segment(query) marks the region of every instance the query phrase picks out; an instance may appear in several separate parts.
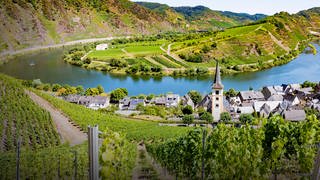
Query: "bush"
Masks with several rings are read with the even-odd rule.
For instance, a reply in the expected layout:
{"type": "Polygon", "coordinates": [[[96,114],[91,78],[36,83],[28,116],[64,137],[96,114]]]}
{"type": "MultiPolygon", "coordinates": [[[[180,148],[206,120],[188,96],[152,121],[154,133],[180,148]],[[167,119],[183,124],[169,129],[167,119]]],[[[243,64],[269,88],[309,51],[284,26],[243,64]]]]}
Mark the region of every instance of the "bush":
{"type": "Polygon", "coordinates": [[[253,116],[250,114],[241,114],[239,118],[240,122],[245,123],[251,124],[253,121],[253,116]]]}
{"type": "Polygon", "coordinates": [[[193,108],[189,105],[185,106],[182,110],[183,114],[188,115],[192,114],[193,112],[193,108]]]}
{"type": "Polygon", "coordinates": [[[209,123],[212,123],[213,122],[213,118],[211,113],[207,112],[204,112],[200,117],[200,119],[205,121],[209,123]]]}
{"type": "Polygon", "coordinates": [[[185,115],[182,119],[182,120],[184,124],[188,124],[188,125],[192,123],[193,123],[194,119],[195,118],[191,115],[185,115]]]}
{"type": "Polygon", "coordinates": [[[127,67],[128,65],[127,61],[119,59],[111,59],[110,64],[110,66],[115,67],[127,67]]]}
{"type": "Polygon", "coordinates": [[[222,112],[220,116],[220,120],[223,122],[230,122],[232,120],[231,115],[227,112],[222,112]]]}
{"type": "Polygon", "coordinates": [[[114,90],[110,93],[110,98],[111,102],[116,103],[120,102],[118,101],[120,100],[127,96],[128,94],[128,93],[127,89],[123,88],[118,88],[114,90]]]}
{"type": "Polygon", "coordinates": [[[199,103],[200,101],[201,103],[202,98],[201,94],[197,91],[193,90],[191,91],[189,91],[188,94],[195,105],[199,103]]]}

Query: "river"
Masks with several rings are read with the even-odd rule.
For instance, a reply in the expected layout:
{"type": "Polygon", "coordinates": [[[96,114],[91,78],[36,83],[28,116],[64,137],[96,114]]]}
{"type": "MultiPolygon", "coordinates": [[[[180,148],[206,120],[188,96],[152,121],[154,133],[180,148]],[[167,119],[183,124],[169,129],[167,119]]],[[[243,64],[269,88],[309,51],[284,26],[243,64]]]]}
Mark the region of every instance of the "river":
{"type": "MultiPolygon", "coordinates": [[[[163,94],[168,92],[177,93],[181,95],[185,94],[190,90],[196,90],[204,94],[209,93],[213,77],[191,78],[186,78],[160,77],[156,78],[150,77],[139,77],[124,75],[118,75],[91,70],[87,70],[82,68],[65,63],[62,59],[64,49],[56,49],[43,51],[16,57],[0,67],[0,72],[22,79],[40,79],[45,83],[54,83],[76,85],[81,85],[86,88],[90,87],[94,87],[101,84],[107,92],[119,87],[123,87],[128,89],[130,95],[147,94],[163,94]],[[34,64],[32,67],[30,64],[34,64]]],[[[227,75],[222,77],[222,81],[226,89],[233,88],[237,90],[246,90],[250,87],[257,89],[267,85],[280,85],[284,83],[301,83],[307,80],[316,82],[320,81],[320,53],[317,55],[303,53],[295,59],[287,64],[262,71],[256,72],[243,73],[234,75],[227,75]]],[[[320,52],[320,45],[315,44],[316,48],[320,52]]]]}

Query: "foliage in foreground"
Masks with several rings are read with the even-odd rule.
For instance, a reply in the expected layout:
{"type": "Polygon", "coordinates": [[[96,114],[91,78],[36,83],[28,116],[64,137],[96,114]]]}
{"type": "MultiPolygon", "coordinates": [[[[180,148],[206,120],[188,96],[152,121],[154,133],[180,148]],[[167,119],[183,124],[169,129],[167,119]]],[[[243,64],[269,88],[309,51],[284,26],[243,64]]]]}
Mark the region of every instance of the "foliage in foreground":
{"type": "Polygon", "coordinates": [[[2,74],[0,74],[0,137],[2,137],[2,146],[0,146],[0,151],[6,151],[15,150],[17,143],[17,139],[20,138],[22,147],[33,149],[44,147],[54,146],[60,144],[59,136],[53,124],[52,118],[49,113],[40,107],[31,100],[28,95],[25,94],[23,87],[18,80],[12,78],[2,74]]]}
{"type": "Polygon", "coordinates": [[[99,156],[101,168],[100,172],[102,179],[130,179],[132,174],[132,170],[134,167],[137,153],[136,150],[137,150],[135,145],[127,141],[124,136],[116,132],[106,131],[102,145],[100,149],[100,158],[99,156]]]}
{"type": "Polygon", "coordinates": [[[203,131],[197,129],[189,132],[187,135],[161,143],[155,144],[150,144],[147,146],[148,150],[161,164],[178,177],[187,177],[193,179],[201,178],[201,167],[202,163],[201,159],[204,158],[205,179],[255,179],[268,178],[271,173],[295,175],[295,173],[310,173],[312,168],[316,152],[316,148],[315,144],[320,142],[320,135],[319,122],[314,116],[310,116],[307,120],[299,123],[295,123],[284,121],[280,116],[276,116],[269,119],[267,123],[261,128],[255,129],[246,124],[242,128],[230,127],[220,123],[216,128],[211,131],[205,130],[205,143],[204,152],[202,149],[202,143],[203,131]]]}
{"type": "MultiPolygon", "coordinates": [[[[20,155],[20,179],[43,179],[44,177],[47,179],[88,179],[88,163],[87,144],[82,145],[73,147],[69,147],[69,145],[63,145],[55,147],[34,150],[22,149],[20,155]]],[[[0,169],[1,179],[16,179],[16,152],[8,152],[0,154],[0,169]]]]}

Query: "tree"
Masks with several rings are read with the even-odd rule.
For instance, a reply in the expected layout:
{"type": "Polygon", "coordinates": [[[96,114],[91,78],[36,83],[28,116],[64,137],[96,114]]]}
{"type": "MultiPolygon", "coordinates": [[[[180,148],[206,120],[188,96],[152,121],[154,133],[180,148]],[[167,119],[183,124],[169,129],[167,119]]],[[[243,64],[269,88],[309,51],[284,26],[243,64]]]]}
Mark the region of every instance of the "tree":
{"type": "Polygon", "coordinates": [[[195,118],[191,115],[185,115],[182,119],[182,120],[184,124],[188,124],[188,125],[192,123],[193,123],[194,119],[195,118]]]}
{"type": "Polygon", "coordinates": [[[62,86],[58,84],[53,84],[52,89],[53,92],[57,92],[62,86]]]}
{"type": "Polygon", "coordinates": [[[83,94],[84,93],[84,89],[83,86],[80,85],[76,87],[77,93],[79,94],[83,94]]]}
{"type": "Polygon", "coordinates": [[[239,118],[240,122],[244,123],[248,123],[251,124],[253,120],[253,116],[250,114],[241,114],[239,118]]]}
{"type": "Polygon", "coordinates": [[[213,122],[213,118],[211,113],[207,112],[204,112],[200,117],[200,119],[205,121],[209,123],[212,123],[213,122]]]}
{"type": "Polygon", "coordinates": [[[150,94],[146,97],[147,100],[151,100],[156,96],[154,94],[150,94]]]}
{"type": "Polygon", "coordinates": [[[185,106],[182,110],[183,114],[188,115],[193,113],[193,108],[189,105],[185,106]]]}
{"type": "Polygon", "coordinates": [[[99,95],[100,94],[98,89],[96,88],[88,88],[87,90],[86,88],[85,95],[88,96],[92,96],[99,95]]]}
{"type": "Polygon", "coordinates": [[[188,94],[195,105],[199,103],[200,101],[201,103],[202,98],[201,94],[197,91],[193,90],[191,91],[189,91],[188,94]]]}
{"type": "Polygon", "coordinates": [[[98,85],[97,88],[99,92],[99,94],[104,93],[104,88],[100,85],[98,85]]]}
{"type": "Polygon", "coordinates": [[[127,89],[123,88],[118,88],[114,90],[113,90],[110,95],[110,98],[111,102],[116,103],[120,102],[118,101],[120,100],[127,96],[128,94],[128,93],[127,89]]]}
{"type": "Polygon", "coordinates": [[[220,115],[220,120],[223,122],[230,122],[232,118],[231,119],[231,115],[227,112],[222,112],[220,115]]]}
{"type": "Polygon", "coordinates": [[[234,97],[237,96],[238,92],[236,91],[232,88],[230,89],[227,91],[226,90],[226,94],[225,92],[226,96],[230,97],[234,97]]]}

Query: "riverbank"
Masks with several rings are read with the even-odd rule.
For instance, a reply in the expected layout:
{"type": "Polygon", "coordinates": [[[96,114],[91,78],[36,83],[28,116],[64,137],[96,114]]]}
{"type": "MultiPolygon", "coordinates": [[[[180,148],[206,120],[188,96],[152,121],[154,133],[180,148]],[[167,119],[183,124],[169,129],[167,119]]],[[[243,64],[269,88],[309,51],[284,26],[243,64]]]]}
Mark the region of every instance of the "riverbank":
{"type": "MultiPolygon", "coordinates": [[[[87,57],[88,53],[89,52],[85,52],[84,48],[76,48],[71,50],[64,55],[64,60],[69,63],[89,70],[96,70],[110,73],[127,75],[156,76],[190,77],[197,76],[201,76],[210,75],[214,74],[215,70],[215,64],[211,67],[204,67],[199,64],[200,66],[172,68],[169,63],[174,63],[178,61],[172,58],[177,56],[165,50],[166,55],[156,56],[136,57],[132,55],[130,59],[121,57],[122,58],[114,58],[110,60],[99,60],[95,58],[91,58],[87,57]],[[167,63],[163,62],[166,58],[167,63]],[[160,59],[159,57],[163,57],[165,59],[160,59]],[[165,66],[166,64],[170,65],[165,66]]],[[[246,64],[230,65],[223,62],[225,61],[220,61],[221,70],[222,74],[226,74],[229,75],[247,72],[254,72],[267,69],[285,64],[289,62],[294,59],[304,51],[307,46],[309,41],[301,41],[296,45],[295,49],[289,51],[281,56],[278,56],[274,59],[266,61],[259,61],[255,63],[246,64]]],[[[179,60],[179,62],[184,63],[188,62],[181,62],[183,60],[179,60]]],[[[161,45],[159,49],[163,48],[161,45]]],[[[92,53],[92,50],[88,51],[92,53]]]]}

